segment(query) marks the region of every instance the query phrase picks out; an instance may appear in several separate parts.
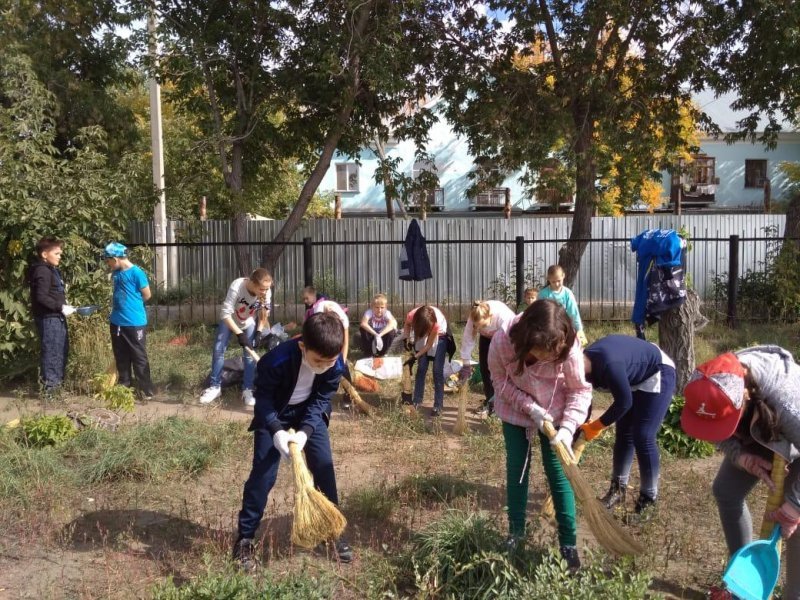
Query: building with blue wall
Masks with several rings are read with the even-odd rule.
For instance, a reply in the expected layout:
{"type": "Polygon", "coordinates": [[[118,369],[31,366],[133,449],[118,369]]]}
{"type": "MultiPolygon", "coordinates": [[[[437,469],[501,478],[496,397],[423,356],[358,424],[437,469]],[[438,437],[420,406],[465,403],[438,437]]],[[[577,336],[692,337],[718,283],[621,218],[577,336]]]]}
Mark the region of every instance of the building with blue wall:
{"type": "MultiPolygon", "coordinates": [[[[800,161],[800,134],[785,122],[775,150],[766,150],[760,143],[740,142],[728,145],[721,139],[700,137],[700,150],[694,163],[688,165],[681,176],[671,176],[666,172],[662,175],[664,206],[674,199],[678,185],[683,191],[682,201],[686,205],[729,209],[742,208],[755,208],[763,206],[765,181],[769,179],[772,199],[780,199],[787,187],[786,177],[778,170],[782,161],[800,161]]],[[[467,191],[474,182],[468,175],[476,168],[466,139],[456,134],[442,116],[432,127],[427,151],[434,159],[435,172],[439,180],[439,188],[428,195],[427,203],[432,209],[448,213],[463,213],[473,210],[502,210],[507,194],[513,211],[532,212],[552,205],[545,200],[527,196],[519,180],[521,173],[512,173],[493,190],[473,198],[468,198],[467,191]]],[[[360,153],[358,160],[336,153],[318,191],[324,193],[335,193],[341,196],[343,215],[385,214],[386,208],[383,186],[374,180],[379,158],[374,150],[366,148],[360,153]]],[[[743,116],[730,109],[731,96],[716,98],[706,93],[696,96],[696,102],[720,127],[723,132],[736,131],[735,122],[743,116]]],[[[401,158],[401,167],[408,176],[415,176],[420,170],[431,169],[431,165],[415,163],[415,145],[410,141],[386,144],[385,151],[388,157],[401,158]]],[[[436,100],[430,105],[436,109],[436,100]]]]}

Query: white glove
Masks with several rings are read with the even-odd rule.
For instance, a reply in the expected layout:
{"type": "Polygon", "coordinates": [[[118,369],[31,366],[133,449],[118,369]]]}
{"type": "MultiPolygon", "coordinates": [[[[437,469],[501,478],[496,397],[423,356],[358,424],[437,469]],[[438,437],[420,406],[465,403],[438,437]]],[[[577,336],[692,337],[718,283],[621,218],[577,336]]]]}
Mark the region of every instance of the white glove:
{"type": "Polygon", "coordinates": [[[291,442],[293,436],[284,430],[280,430],[273,435],[273,443],[280,453],[282,458],[289,460],[289,451],[288,444],[290,440],[291,442]]]}
{"type": "Polygon", "coordinates": [[[302,451],[307,441],[307,434],[302,431],[298,431],[292,434],[290,439],[290,443],[295,443],[299,451],[302,451]]]}
{"type": "Polygon", "coordinates": [[[61,310],[62,314],[66,317],[76,312],[76,308],[74,306],[68,305],[64,304],[66,305],[63,305],[61,310]]]}
{"type": "Polygon", "coordinates": [[[380,352],[383,348],[383,341],[381,336],[377,335],[375,338],[375,345],[376,351],[380,352]]]}
{"type": "Polygon", "coordinates": [[[564,427],[560,427],[551,441],[551,446],[556,446],[560,443],[563,443],[573,461],[575,461],[575,457],[572,450],[572,445],[574,434],[568,429],[564,427]]]}
{"type": "Polygon", "coordinates": [[[543,430],[543,425],[545,421],[552,422],[552,417],[546,412],[544,408],[535,403],[531,405],[528,411],[528,415],[534,422],[539,430],[543,430]]]}

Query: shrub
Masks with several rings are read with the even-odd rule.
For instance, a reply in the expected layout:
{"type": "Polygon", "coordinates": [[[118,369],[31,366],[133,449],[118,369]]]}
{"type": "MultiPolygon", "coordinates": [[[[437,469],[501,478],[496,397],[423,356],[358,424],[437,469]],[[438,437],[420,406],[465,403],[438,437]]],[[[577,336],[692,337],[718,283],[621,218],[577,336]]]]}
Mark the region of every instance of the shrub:
{"type": "Polygon", "coordinates": [[[96,394],[96,398],[101,399],[105,407],[111,410],[120,410],[124,412],[132,413],[135,408],[135,396],[133,388],[117,384],[112,386],[105,386],[96,394]]]}
{"type": "Polygon", "coordinates": [[[664,421],[658,434],[658,440],[662,448],[671,455],[681,458],[699,458],[711,456],[714,452],[714,446],[710,443],[693,438],[684,433],[680,425],[680,417],[684,404],[684,397],[676,396],[670,406],[664,421]]]}
{"type": "Polygon", "coordinates": [[[58,445],[76,435],[77,431],[72,420],[62,415],[42,415],[35,417],[21,419],[21,441],[26,445],[35,448],[58,445]]]}
{"type": "Polygon", "coordinates": [[[304,573],[292,574],[279,578],[268,573],[256,578],[240,571],[231,565],[221,569],[214,569],[206,559],[206,572],[192,579],[184,585],[177,585],[171,576],[164,582],[156,585],[152,592],[152,600],[216,600],[220,599],[251,600],[262,600],[267,598],[271,600],[320,600],[334,597],[332,582],[327,579],[312,577],[304,573]]]}
{"type": "Polygon", "coordinates": [[[382,484],[378,487],[367,487],[356,490],[347,496],[346,505],[346,511],[349,515],[358,516],[365,519],[382,520],[389,520],[397,505],[396,495],[387,490],[385,484],[382,484]]]}
{"type": "MultiPolygon", "coordinates": [[[[507,304],[512,307],[516,305],[516,265],[515,261],[511,261],[507,269],[490,282],[486,290],[487,298],[499,300],[507,304]]],[[[545,270],[542,263],[542,259],[537,259],[537,261],[528,262],[524,267],[524,288],[533,287],[541,288],[546,281],[545,270]]]]}

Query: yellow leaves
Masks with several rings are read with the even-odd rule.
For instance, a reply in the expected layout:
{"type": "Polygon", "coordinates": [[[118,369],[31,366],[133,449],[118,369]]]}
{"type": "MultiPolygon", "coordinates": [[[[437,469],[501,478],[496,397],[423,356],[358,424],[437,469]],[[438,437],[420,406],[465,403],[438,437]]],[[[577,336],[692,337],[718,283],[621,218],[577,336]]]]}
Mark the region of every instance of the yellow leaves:
{"type": "Polygon", "coordinates": [[[18,256],[22,251],[23,245],[20,240],[11,240],[8,244],[7,248],[7,252],[11,257],[18,256]]]}
{"type": "Polygon", "coordinates": [[[663,188],[660,182],[648,179],[643,182],[641,190],[641,199],[644,204],[648,206],[650,212],[652,212],[663,204],[664,199],[662,195],[663,193],[663,188]]]}

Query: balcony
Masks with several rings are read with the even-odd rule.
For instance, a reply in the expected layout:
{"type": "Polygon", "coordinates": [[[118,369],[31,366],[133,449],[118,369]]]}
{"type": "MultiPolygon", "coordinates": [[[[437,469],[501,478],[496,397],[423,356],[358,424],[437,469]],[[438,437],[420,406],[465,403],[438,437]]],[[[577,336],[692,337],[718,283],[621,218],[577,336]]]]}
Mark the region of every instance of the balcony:
{"type": "Polygon", "coordinates": [[[509,188],[494,188],[485,192],[478,193],[475,197],[470,200],[469,208],[472,210],[480,210],[489,209],[502,210],[505,206],[506,198],[509,188]]]}
{"type": "Polygon", "coordinates": [[[444,192],[443,188],[436,188],[419,192],[414,192],[409,198],[408,208],[412,210],[415,209],[420,209],[424,203],[426,206],[427,210],[435,210],[440,211],[444,209],[444,192]]]}

